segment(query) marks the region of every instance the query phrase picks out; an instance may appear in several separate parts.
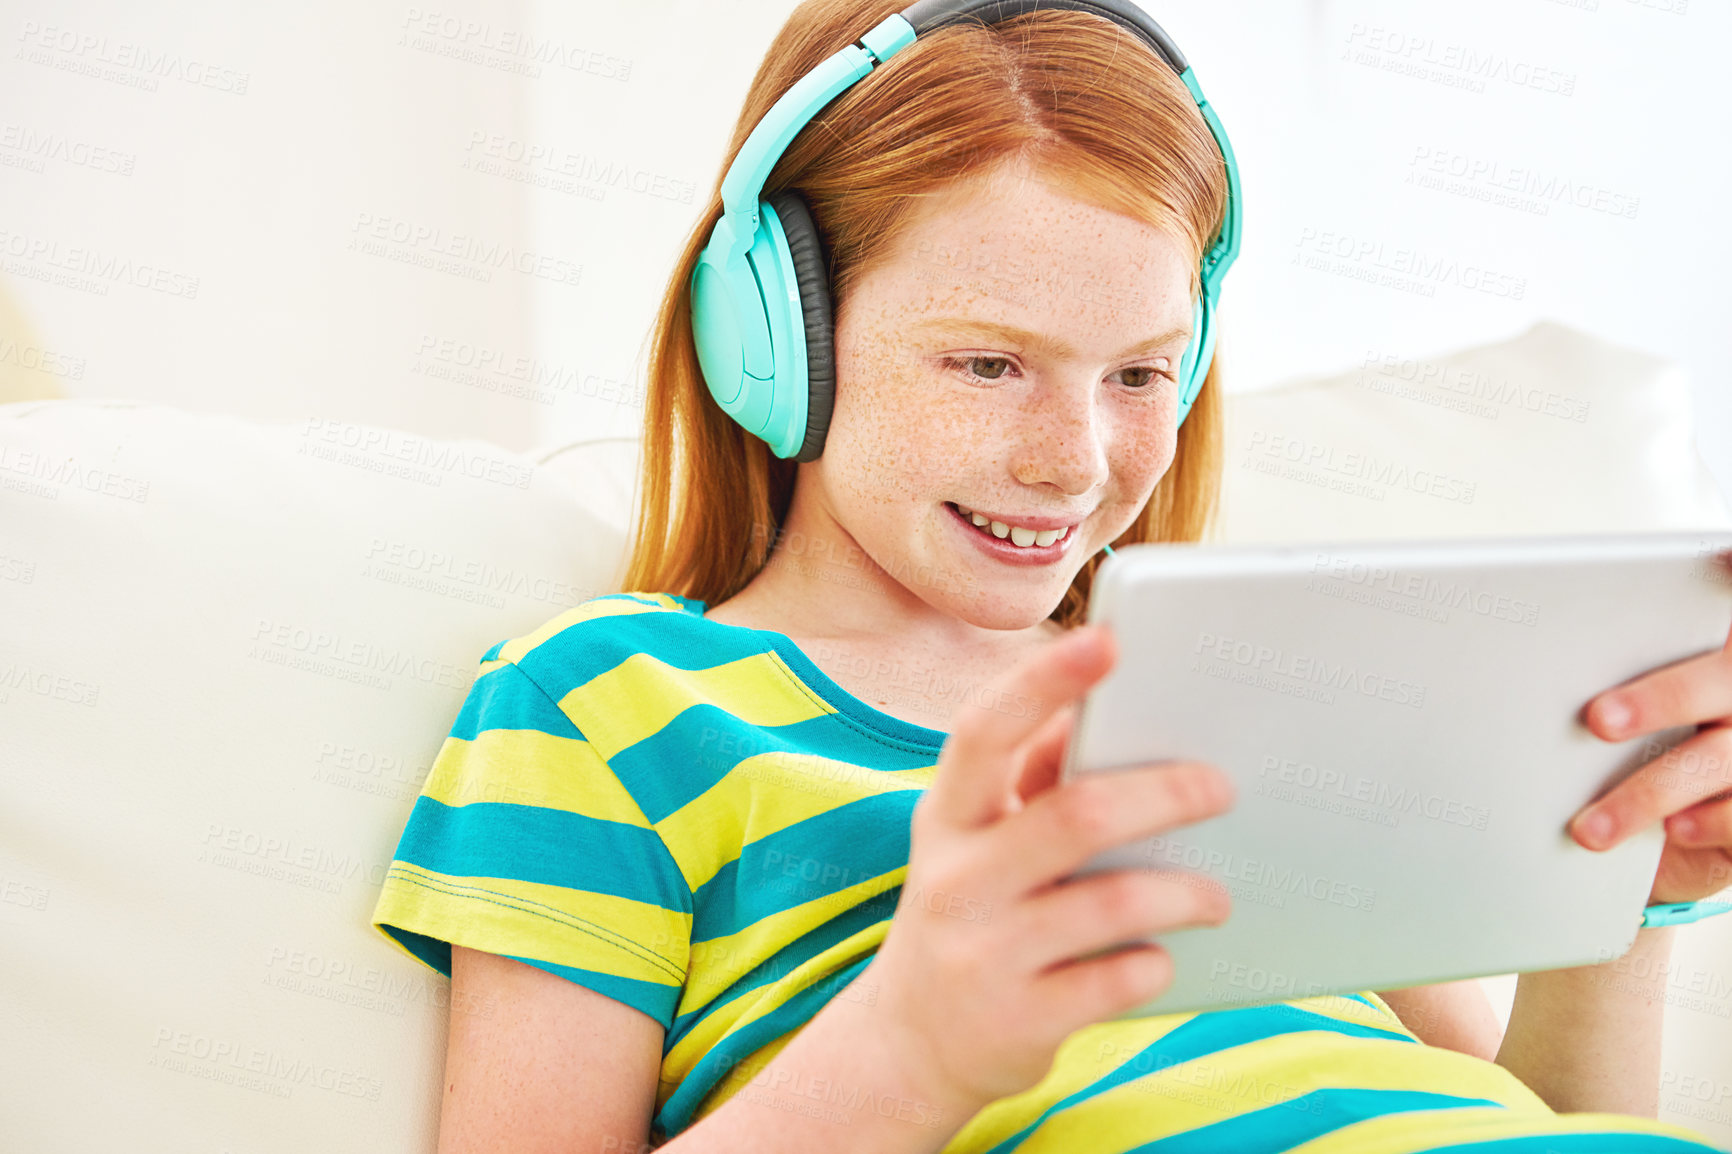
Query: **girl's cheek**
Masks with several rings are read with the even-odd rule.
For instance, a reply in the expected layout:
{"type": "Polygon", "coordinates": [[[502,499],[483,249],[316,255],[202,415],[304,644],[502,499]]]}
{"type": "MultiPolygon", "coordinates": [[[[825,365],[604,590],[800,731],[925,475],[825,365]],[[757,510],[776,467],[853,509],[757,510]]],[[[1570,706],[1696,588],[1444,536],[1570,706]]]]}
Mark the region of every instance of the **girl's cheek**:
{"type": "Polygon", "coordinates": [[[1167,472],[1175,456],[1175,444],[1169,421],[1158,425],[1148,424],[1135,426],[1125,431],[1122,449],[1117,454],[1114,471],[1118,478],[1120,488],[1132,492],[1153,488],[1167,472]]]}

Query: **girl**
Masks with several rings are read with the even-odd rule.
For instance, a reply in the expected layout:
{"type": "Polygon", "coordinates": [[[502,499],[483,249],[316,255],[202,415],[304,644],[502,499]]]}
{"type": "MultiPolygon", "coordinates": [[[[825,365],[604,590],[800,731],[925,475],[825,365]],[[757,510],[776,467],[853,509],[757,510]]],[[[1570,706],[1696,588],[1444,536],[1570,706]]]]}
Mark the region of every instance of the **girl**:
{"type": "MultiPolygon", "coordinates": [[[[778,217],[809,224],[823,251],[800,258],[806,314],[835,310],[807,327],[814,407],[766,442],[723,411],[726,356],[694,339],[689,286],[721,208],[720,185],[670,281],[655,331],[637,534],[623,592],[594,598],[491,650],[411,814],[373,917],[381,933],[453,982],[439,1151],[744,1151],[1420,1151],[1707,1151],[1703,1136],[1654,1118],[1660,1006],[1610,966],[1524,975],[1507,1037],[1474,983],[1118,1020],[1170,984],[1171,965],[1151,936],[1228,917],[1228,895],[1178,871],[1121,870],[1063,881],[1100,849],[1217,815],[1233,803],[1230,780],[1211,766],[1171,762],[1057,785],[1076,703],[1115,660],[1111,635],[1078,626],[1102,545],[1201,539],[1213,508],[1220,461],[1217,368],[1180,421],[1181,367],[1198,325],[1199,267],[1228,213],[1225,157],[1173,63],[1096,11],[1041,11],[927,31],[851,86],[790,140],[763,184],[778,217]]],[[[887,0],[808,0],[789,18],[755,77],[729,154],[803,76],[897,12],[887,0]]],[[[1732,714],[1732,645],[1724,660],[1688,662],[1620,690],[1635,716],[1617,738],[1732,714]]],[[[1697,899],[1726,883],[1727,805],[1702,803],[1699,839],[1669,842],[1654,901],[1697,899]]],[[[1669,793],[1638,775],[1600,803],[1621,837],[1713,792],[1671,773],[1669,793]]],[[[1663,961],[1673,929],[1640,930],[1635,952],[1663,961]]],[[[1725,752],[1726,721],[1693,740],[1725,752]]]]}

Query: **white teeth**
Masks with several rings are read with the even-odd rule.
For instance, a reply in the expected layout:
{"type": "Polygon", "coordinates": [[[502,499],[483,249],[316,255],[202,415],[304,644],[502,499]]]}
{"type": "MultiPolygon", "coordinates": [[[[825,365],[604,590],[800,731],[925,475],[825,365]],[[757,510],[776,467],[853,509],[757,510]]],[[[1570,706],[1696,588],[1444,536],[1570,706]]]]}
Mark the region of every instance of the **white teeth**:
{"type": "Polygon", "coordinates": [[[971,521],[975,526],[986,529],[1000,539],[1009,538],[1013,544],[1022,547],[1044,547],[1055,542],[1068,532],[1067,528],[1043,530],[1038,531],[1020,527],[1013,527],[1004,522],[990,520],[981,514],[956,506],[960,514],[971,521]]]}

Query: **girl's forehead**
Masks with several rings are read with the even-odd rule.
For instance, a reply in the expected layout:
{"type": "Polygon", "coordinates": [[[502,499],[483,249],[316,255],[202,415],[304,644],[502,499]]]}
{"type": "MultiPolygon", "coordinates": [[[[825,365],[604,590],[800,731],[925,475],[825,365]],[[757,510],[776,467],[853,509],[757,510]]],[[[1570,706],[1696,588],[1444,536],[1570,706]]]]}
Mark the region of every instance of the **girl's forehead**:
{"type": "Polygon", "coordinates": [[[1160,279],[1171,275],[1175,265],[1188,276],[1190,265],[1185,241],[1167,230],[1080,199],[1043,181],[988,181],[971,180],[948,186],[912,214],[886,252],[886,262],[919,279],[943,271],[958,271],[1026,281],[1036,277],[1057,278],[1110,275],[1121,280],[1148,274],[1160,279]]]}
{"type": "Polygon", "coordinates": [[[1019,324],[1035,320],[1055,322],[1072,313],[1106,325],[1133,324],[1140,330],[1173,315],[1189,322],[1191,265],[1179,241],[1144,226],[1112,231],[1098,225],[1056,233],[1029,230],[954,220],[910,233],[897,255],[879,269],[868,292],[885,312],[958,313],[1019,324]]]}

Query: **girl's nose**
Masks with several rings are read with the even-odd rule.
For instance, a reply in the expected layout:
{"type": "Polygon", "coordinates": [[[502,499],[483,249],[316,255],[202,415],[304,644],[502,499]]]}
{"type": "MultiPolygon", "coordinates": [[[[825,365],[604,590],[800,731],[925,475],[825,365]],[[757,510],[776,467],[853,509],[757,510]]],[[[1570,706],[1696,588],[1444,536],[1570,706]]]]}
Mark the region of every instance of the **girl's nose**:
{"type": "Polygon", "coordinates": [[[1107,428],[1093,391],[1066,384],[1039,389],[1037,397],[1021,414],[1021,425],[1014,440],[1013,476],[1028,486],[1052,485],[1068,494],[1081,494],[1106,482],[1109,468],[1103,438],[1107,428]]]}

